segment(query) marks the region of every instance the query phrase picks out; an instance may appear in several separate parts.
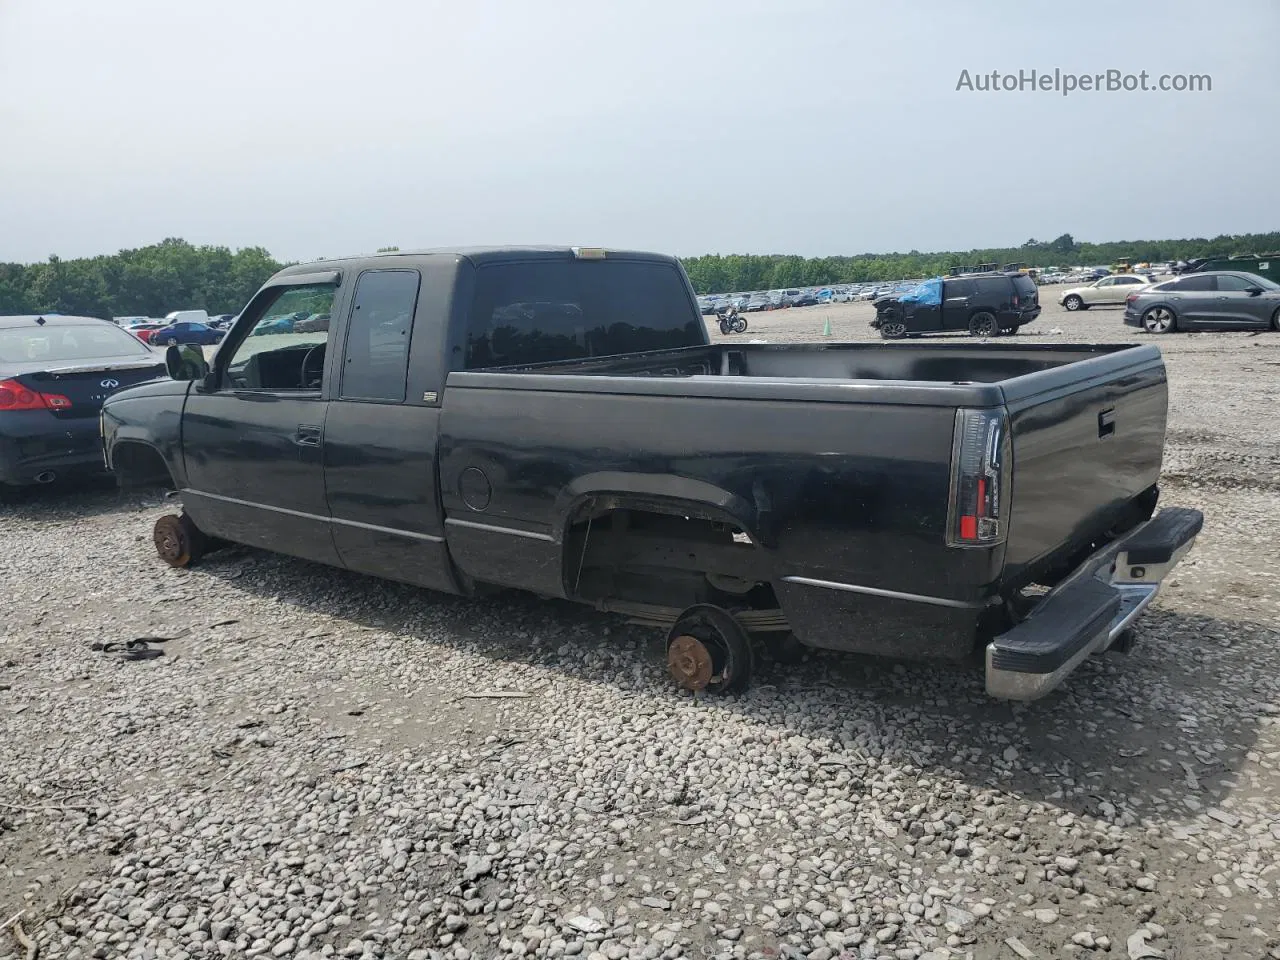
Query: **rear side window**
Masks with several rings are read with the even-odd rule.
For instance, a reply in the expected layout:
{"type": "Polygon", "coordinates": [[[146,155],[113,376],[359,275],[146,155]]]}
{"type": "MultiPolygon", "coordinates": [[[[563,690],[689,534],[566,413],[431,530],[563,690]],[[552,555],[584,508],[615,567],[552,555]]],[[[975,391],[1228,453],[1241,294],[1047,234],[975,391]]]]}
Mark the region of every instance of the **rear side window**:
{"type": "Polygon", "coordinates": [[[365,271],[357,282],[345,345],[340,392],[342,398],[402,402],[405,398],[410,340],[420,281],[419,272],[410,270],[365,271]]]}
{"type": "Polygon", "coordinates": [[[975,289],[973,280],[948,280],[944,282],[944,297],[948,298],[965,297],[973,295],[975,289]]]}
{"type": "Polygon", "coordinates": [[[1009,286],[1008,281],[1004,278],[989,277],[976,280],[978,293],[982,297],[998,297],[1007,296],[1009,292],[1009,286]]]}
{"type": "Polygon", "coordinates": [[[477,287],[468,324],[466,362],[468,368],[532,364],[705,344],[705,328],[680,272],[667,263],[607,259],[603,261],[540,260],[486,265],[477,270],[477,287]]]}
{"type": "Polygon", "coordinates": [[[1215,277],[1208,275],[1201,275],[1199,276],[1189,276],[1177,281],[1175,288],[1178,292],[1211,291],[1215,290],[1215,277]]]}
{"type": "Polygon", "coordinates": [[[1030,296],[1037,294],[1037,287],[1034,281],[1028,276],[1024,274],[1019,274],[1013,278],[1013,282],[1015,290],[1020,296],[1030,296]]]}

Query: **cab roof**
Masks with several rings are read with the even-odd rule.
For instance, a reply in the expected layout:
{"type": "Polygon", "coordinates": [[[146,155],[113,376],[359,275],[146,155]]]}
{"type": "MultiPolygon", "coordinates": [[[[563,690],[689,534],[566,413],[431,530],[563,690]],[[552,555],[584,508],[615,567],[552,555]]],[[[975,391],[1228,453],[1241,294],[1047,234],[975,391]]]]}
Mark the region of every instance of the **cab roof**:
{"type": "MultiPolygon", "coordinates": [[[[313,261],[291,265],[280,270],[275,276],[281,277],[376,263],[381,264],[399,259],[430,257],[446,257],[466,260],[477,266],[506,262],[537,260],[559,261],[576,259],[574,246],[526,245],[522,246],[461,246],[404,250],[313,261]]],[[[650,252],[583,246],[576,249],[605,250],[604,259],[644,260],[677,264],[679,259],[669,255],[650,252]]]]}

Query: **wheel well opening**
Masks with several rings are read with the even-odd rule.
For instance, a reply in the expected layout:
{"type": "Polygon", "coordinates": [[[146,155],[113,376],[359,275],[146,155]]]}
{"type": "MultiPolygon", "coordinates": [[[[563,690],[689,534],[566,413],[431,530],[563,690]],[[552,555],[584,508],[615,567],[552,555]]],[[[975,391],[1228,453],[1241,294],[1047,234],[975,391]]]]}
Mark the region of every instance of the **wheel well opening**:
{"type": "Polygon", "coordinates": [[[677,502],[624,502],[612,497],[596,497],[581,505],[566,529],[564,556],[566,594],[605,609],[623,610],[649,607],[678,612],[699,603],[710,603],[730,609],[749,611],[777,610],[769,556],[743,526],[711,507],[677,502]]]}
{"type": "Polygon", "coordinates": [[[124,442],[117,445],[112,452],[112,470],[122,487],[175,486],[167,464],[159,452],[147,444],[134,442],[124,442]]]}

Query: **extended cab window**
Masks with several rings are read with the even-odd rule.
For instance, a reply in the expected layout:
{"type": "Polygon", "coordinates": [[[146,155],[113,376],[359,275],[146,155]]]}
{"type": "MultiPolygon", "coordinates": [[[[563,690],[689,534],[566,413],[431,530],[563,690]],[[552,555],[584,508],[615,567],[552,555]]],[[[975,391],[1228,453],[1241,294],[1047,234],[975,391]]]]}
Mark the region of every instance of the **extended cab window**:
{"type": "Polygon", "coordinates": [[[236,348],[227,368],[227,385],[234,389],[298,390],[319,390],[329,332],[329,318],[337,287],[328,284],[283,287],[254,326],[236,348]]]}
{"type": "Polygon", "coordinates": [[[405,397],[410,339],[420,280],[419,272],[411,270],[382,270],[362,273],[357,283],[346,339],[340,394],[343,398],[402,402],[405,397]]]}
{"type": "Polygon", "coordinates": [[[705,344],[705,327],[680,273],[667,263],[607,259],[602,261],[537,260],[486,265],[477,270],[477,287],[467,330],[466,367],[471,368],[539,363],[705,344]]]}

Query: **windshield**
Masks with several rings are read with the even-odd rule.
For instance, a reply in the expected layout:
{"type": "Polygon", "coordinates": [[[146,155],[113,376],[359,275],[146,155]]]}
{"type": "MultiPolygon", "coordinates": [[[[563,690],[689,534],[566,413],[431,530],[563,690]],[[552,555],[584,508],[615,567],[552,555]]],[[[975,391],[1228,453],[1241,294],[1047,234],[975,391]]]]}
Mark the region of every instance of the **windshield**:
{"type": "Polygon", "coordinates": [[[112,325],[53,325],[39,326],[33,323],[31,327],[0,329],[0,362],[21,363],[36,361],[65,362],[117,357],[148,356],[152,351],[129,334],[112,325]]]}

